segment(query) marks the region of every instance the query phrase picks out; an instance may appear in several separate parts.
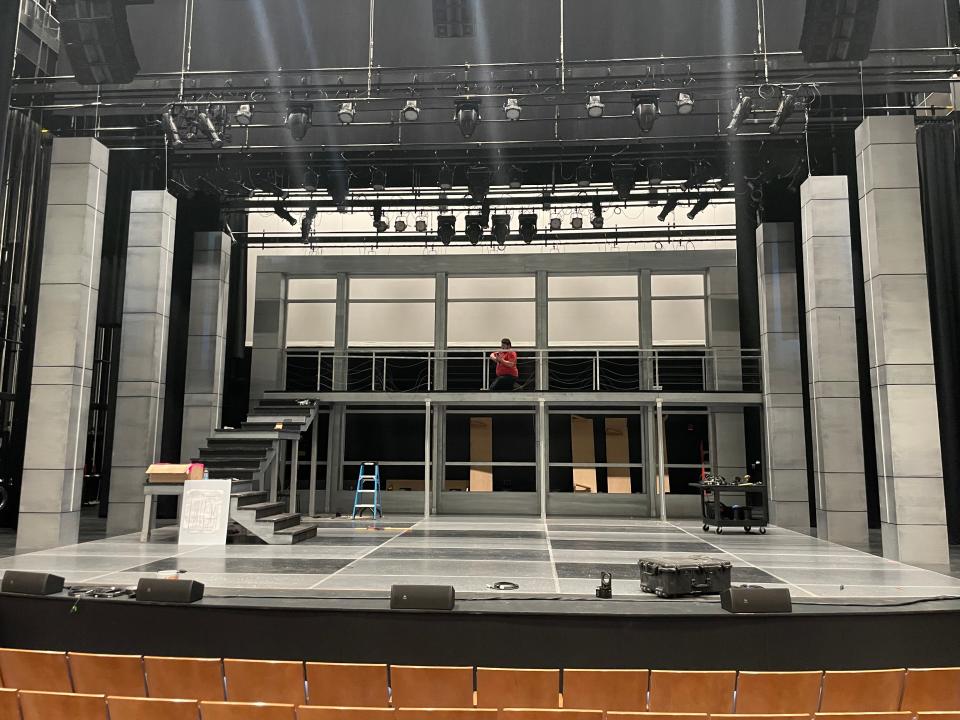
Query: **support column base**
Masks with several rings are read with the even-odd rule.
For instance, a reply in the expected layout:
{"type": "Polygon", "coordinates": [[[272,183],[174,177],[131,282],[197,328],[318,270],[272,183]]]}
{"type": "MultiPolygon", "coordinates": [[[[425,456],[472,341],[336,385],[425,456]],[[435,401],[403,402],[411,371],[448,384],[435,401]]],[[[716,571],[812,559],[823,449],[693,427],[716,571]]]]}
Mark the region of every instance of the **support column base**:
{"type": "Polygon", "coordinates": [[[109,502],[107,525],[107,534],[110,536],[137,532],[141,529],[144,504],[142,500],[138,502],[109,502]]]}
{"type": "Polygon", "coordinates": [[[945,566],[949,566],[949,546],[946,525],[914,525],[885,523],[881,524],[882,534],[883,556],[889,559],[911,564],[945,566]]]}
{"type": "Polygon", "coordinates": [[[65,513],[51,512],[20,512],[16,546],[18,552],[35,551],[76,544],[79,539],[79,526],[80,514],[79,510],[65,513]]]}
{"type": "Polygon", "coordinates": [[[817,508],[817,535],[819,539],[843,545],[864,548],[868,546],[869,540],[869,532],[866,511],[831,511],[817,508]]]}
{"type": "Polygon", "coordinates": [[[769,506],[772,523],[782,528],[800,530],[809,530],[810,524],[809,506],[807,501],[779,501],[769,500],[769,506]]]}

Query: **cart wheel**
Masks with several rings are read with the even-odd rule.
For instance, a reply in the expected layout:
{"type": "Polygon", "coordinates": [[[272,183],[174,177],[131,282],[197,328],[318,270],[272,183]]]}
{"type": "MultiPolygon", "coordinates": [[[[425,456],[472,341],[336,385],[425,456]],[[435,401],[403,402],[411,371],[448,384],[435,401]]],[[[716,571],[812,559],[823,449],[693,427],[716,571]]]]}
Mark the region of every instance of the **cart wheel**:
{"type": "Polygon", "coordinates": [[[760,534],[766,534],[766,528],[764,527],[760,527],[759,530],[760,534]]]}
{"type": "Polygon", "coordinates": [[[752,527],[750,526],[744,526],[744,531],[747,533],[751,533],[752,529],[752,527]]]}
{"type": "Polygon", "coordinates": [[[723,528],[721,527],[717,527],[716,532],[716,534],[721,535],[723,531],[723,528]]]}
{"type": "Polygon", "coordinates": [[[702,527],[703,531],[708,532],[709,530],[709,525],[705,524],[702,527]]]}

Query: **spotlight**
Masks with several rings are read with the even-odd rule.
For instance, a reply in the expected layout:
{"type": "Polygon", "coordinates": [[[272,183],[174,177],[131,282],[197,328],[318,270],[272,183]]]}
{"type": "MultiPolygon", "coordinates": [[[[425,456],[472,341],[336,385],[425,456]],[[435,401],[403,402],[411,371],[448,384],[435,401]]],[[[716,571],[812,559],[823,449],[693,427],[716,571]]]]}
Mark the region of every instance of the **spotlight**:
{"type": "Polygon", "coordinates": [[[583,219],[581,215],[576,215],[571,218],[571,228],[575,230],[581,230],[583,226],[583,219]]]}
{"type": "Polygon", "coordinates": [[[454,170],[445,164],[440,169],[438,179],[438,184],[441,190],[446,191],[452,189],[454,178],[454,170]]]}
{"type": "Polygon", "coordinates": [[[519,217],[519,232],[520,238],[529,245],[537,234],[537,215],[532,213],[522,213],[519,217]]]}
{"type": "Polygon", "coordinates": [[[660,114],[659,101],[659,96],[652,94],[639,94],[633,96],[634,108],[634,113],[640,128],[641,133],[646,134],[651,132],[657,119],[660,114]]]}
{"type": "Polygon", "coordinates": [[[601,202],[598,200],[594,200],[592,204],[592,211],[591,224],[594,229],[602,229],[604,226],[604,221],[601,202]]]}
{"type": "Polygon", "coordinates": [[[621,201],[628,201],[635,184],[635,166],[631,163],[617,163],[612,166],[611,171],[613,184],[621,201]]]}
{"type": "Polygon", "coordinates": [[[692,113],[695,107],[695,101],[690,93],[682,91],[678,93],[676,102],[678,115],[687,115],[692,113]]]}
{"type": "Polygon", "coordinates": [[[590,95],[587,103],[585,107],[586,107],[588,117],[593,118],[599,118],[603,116],[605,104],[601,102],[601,95],[590,95]]]}
{"type": "Polygon", "coordinates": [[[425,219],[421,218],[417,218],[415,221],[415,228],[416,232],[421,233],[425,233],[427,230],[427,223],[425,219]]]}
{"type": "Polygon", "coordinates": [[[726,130],[729,135],[736,135],[739,130],[751,113],[753,105],[753,98],[747,95],[741,97],[726,130]]]}
{"type": "Polygon", "coordinates": [[[483,218],[479,215],[467,215],[465,218],[465,234],[471,245],[477,245],[482,238],[483,230],[483,218]]]}
{"type": "Polygon", "coordinates": [[[308,105],[292,105],[288,107],[285,123],[292,137],[296,141],[302,141],[305,137],[308,130],[312,123],[312,106],[308,105]]]}
{"type": "Polygon", "coordinates": [[[338,118],[342,125],[349,125],[354,121],[356,113],[356,105],[352,102],[345,102],[340,105],[338,113],[338,118]]]}
{"type": "Polygon", "coordinates": [[[663,164],[660,162],[651,162],[646,165],[647,179],[650,186],[658,186],[662,184],[663,180],[663,164]]]}
{"type": "Polygon", "coordinates": [[[182,148],[184,144],[179,132],[178,127],[174,119],[172,112],[168,110],[161,114],[161,124],[163,128],[168,146],[174,149],[182,148]]]}
{"type": "Polygon", "coordinates": [[[549,226],[552,231],[559,231],[562,227],[562,219],[558,216],[552,216],[549,222],[549,226]]]}
{"type": "Polygon", "coordinates": [[[667,217],[676,210],[679,204],[679,198],[670,197],[666,202],[658,216],[658,220],[662,222],[666,221],[667,217]]]}
{"type": "Polygon", "coordinates": [[[459,128],[462,135],[465,139],[469,139],[474,133],[481,121],[479,106],[476,102],[470,101],[457,102],[454,119],[459,128]]]}
{"type": "Polygon", "coordinates": [[[404,121],[412,122],[419,120],[420,110],[417,100],[407,100],[402,111],[402,117],[404,121]]]}
{"type": "Polygon", "coordinates": [[[444,245],[449,245],[455,235],[455,229],[456,217],[452,215],[441,215],[438,217],[437,236],[444,245]]]}
{"type": "Polygon", "coordinates": [[[407,225],[406,221],[402,218],[398,217],[394,223],[394,227],[395,231],[399,233],[403,233],[407,229],[407,225]]]}
{"type": "Polygon", "coordinates": [[[307,192],[313,193],[317,191],[319,187],[319,178],[316,172],[311,169],[307,169],[304,174],[303,187],[307,192]]]}
{"type": "Polygon", "coordinates": [[[701,194],[695,204],[688,213],[687,216],[689,220],[694,220],[701,212],[707,208],[711,200],[710,196],[703,194],[701,194]]]}
{"type": "Polygon", "coordinates": [[[297,219],[280,203],[273,204],[273,210],[276,215],[291,225],[297,225],[297,219]]]}
{"type": "Polygon", "coordinates": [[[242,126],[247,126],[252,122],[254,105],[247,103],[245,103],[240,105],[235,114],[235,118],[238,124],[242,126]]]}
{"type": "Polygon", "coordinates": [[[475,166],[468,169],[467,174],[467,184],[469,193],[472,198],[478,202],[483,202],[489,190],[490,185],[491,173],[487,167],[483,166],[475,166]]]}
{"type": "Polygon", "coordinates": [[[590,186],[592,179],[592,167],[590,163],[584,162],[577,167],[576,176],[577,185],[580,187],[586,187],[590,186]]]}
{"type": "Polygon", "coordinates": [[[517,166],[512,166],[510,170],[509,185],[510,189],[520,189],[522,186],[522,172],[517,166]]]}
{"type": "Polygon", "coordinates": [[[612,590],[612,574],[607,572],[600,572],[600,584],[596,589],[595,593],[597,598],[602,599],[612,599],[613,595],[612,590]]]}
{"type": "Polygon", "coordinates": [[[316,204],[311,204],[304,216],[301,225],[301,240],[305,242],[312,236],[314,222],[318,212],[316,204]]]}
{"type": "Polygon", "coordinates": [[[515,121],[520,119],[522,109],[517,98],[508,98],[503,108],[506,119],[510,121],[515,121]]]}
{"type": "Polygon", "coordinates": [[[335,169],[327,172],[327,190],[335,204],[338,208],[342,209],[345,204],[346,199],[349,192],[349,185],[350,175],[348,170],[344,169],[335,169]]]}
{"type": "Polygon", "coordinates": [[[386,186],[386,173],[379,168],[373,167],[371,170],[371,188],[376,191],[384,191],[386,186]]]}
{"type": "Polygon", "coordinates": [[[511,216],[508,214],[495,214],[492,218],[492,227],[491,231],[494,238],[498,245],[503,246],[509,237],[510,233],[510,226],[511,216]]]}
{"type": "Polygon", "coordinates": [[[701,160],[691,165],[690,173],[687,179],[681,185],[682,189],[687,190],[700,187],[709,180],[713,174],[713,169],[709,162],[701,160]]]}
{"type": "Polygon", "coordinates": [[[778,134],[782,131],[783,126],[792,114],[797,104],[797,99],[795,94],[791,93],[787,93],[783,95],[775,115],[774,119],[769,127],[769,131],[773,134],[778,134]]]}
{"type": "Polygon", "coordinates": [[[373,210],[373,225],[377,232],[382,233],[387,231],[389,227],[388,222],[384,219],[382,207],[378,205],[374,205],[373,210]]]}

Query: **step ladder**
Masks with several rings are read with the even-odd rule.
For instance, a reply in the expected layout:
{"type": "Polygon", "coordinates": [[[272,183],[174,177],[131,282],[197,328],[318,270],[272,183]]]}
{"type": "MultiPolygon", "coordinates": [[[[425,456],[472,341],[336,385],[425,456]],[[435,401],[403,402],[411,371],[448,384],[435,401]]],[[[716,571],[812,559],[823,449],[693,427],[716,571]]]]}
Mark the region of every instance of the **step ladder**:
{"type": "Polygon", "coordinates": [[[355,495],[352,518],[356,519],[358,515],[362,517],[364,510],[369,509],[374,519],[383,517],[381,501],[381,493],[379,464],[370,462],[363,462],[360,466],[355,495]]]}

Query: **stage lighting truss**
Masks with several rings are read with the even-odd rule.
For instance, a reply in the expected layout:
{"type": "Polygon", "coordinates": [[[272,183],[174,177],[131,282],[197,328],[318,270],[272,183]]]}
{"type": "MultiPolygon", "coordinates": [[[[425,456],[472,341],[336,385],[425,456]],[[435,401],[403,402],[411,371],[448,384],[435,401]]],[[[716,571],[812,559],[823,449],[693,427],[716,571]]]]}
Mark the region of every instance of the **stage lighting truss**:
{"type": "Polygon", "coordinates": [[[190,142],[205,140],[215,149],[220,149],[230,140],[229,131],[229,115],[224,105],[217,103],[203,106],[191,104],[173,104],[161,112],[160,121],[168,147],[172,149],[180,149],[190,142]]]}
{"type": "Polygon", "coordinates": [[[504,108],[504,114],[506,119],[510,121],[516,121],[520,119],[522,109],[518,99],[516,98],[508,98],[505,103],[504,108]]]}

